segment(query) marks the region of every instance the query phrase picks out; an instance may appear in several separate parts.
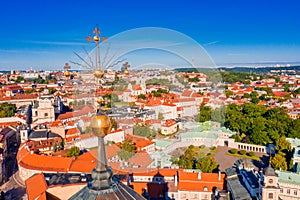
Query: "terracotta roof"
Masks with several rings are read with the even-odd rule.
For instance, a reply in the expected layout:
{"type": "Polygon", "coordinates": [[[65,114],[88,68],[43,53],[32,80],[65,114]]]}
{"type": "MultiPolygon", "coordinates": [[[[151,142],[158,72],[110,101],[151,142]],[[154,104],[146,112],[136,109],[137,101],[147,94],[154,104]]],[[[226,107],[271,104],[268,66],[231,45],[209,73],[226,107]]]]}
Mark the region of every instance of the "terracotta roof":
{"type": "Polygon", "coordinates": [[[163,125],[163,126],[168,127],[172,126],[176,124],[177,124],[177,122],[173,120],[167,120],[163,125]]]}
{"type": "Polygon", "coordinates": [[[157,119],[149,119],[151,120],[147,120],[146,119],[145,124],[149,125],[154,124],[161,124],[161,120],[157,119]]]}
{"type": "Polygon", "coordinates": [[[52,121],[51,126],[56,127],[57,126],[61,126],[64,124],[60,121],[62,120],[57,120],[53,122],[52,121]]]}
{"type": "Polygon", "coordinates": [[[149,166],[151,164],[153,160],[151,158],[148,153],[144,152],[140,153],[136,153],[133,157],[128,160],[129,165],[139,166],[139,168],[145,168],[149,166]]]}
{"type": "Polygon", "coordinates": [[[205,187],[206,187],[208,191],[212,191],[214,186],[215,187],[223,189],[224,189],[224,182],[225,174],[220,174],[220,181],[219,178],[219,174],[217,173],[205,173],[199,172],[201,173],[201,177],[202,178],[198,179],[198,172],[191,172],[179,171],[179,176],[178,189],[181,190],[185,190],[194,191],[192,190],[199,191],[203,191],[205,187]]]}
{"type": "Polygon", "coordinates": [[[259,101],[257,105],[267,105],[267,102],[265,101],[259,101]]]}
{"type": "MultiPolygon", "coordinates": [[[[77,172],[91,172],[94,167],[95,169],[97,162],[97,156],[92,154],[92,152],[87,152],[77,157],[76,158],[71,164],[70,169],[70,171],[77,172]]],[[[96,149],[95,149],[96,151],[98,150],[96,149]]]]}
{"type": "Polygon", "coordinates": [[[113,144],[114,145],[105,146],[106,150],[106,154],[108,160],[109,159],[115,156],[116,156],[120,149],[117,145],[113,144]]]}
{"type": "Polygon", "coordinates": [[[183,90],[182,95],[183,96],[185,96],[190,97],[193,93],[193,91],[191,90],[183,90]]]}
{"type": "Polygon", "coordinates": [[[144,188],[147,188],[147,182],[131,182],[130,185],[132,188],[133,189],[137,192],[137,193],[142,194],[144,190],[144,188]]]}
{"type": "Polygon", "coordinates": [[[142,90],[141,86],[138,84],[134,84],[133,86],[132,84],[132,89],[135,90],[142,90]]]}
{"type": "Polygon", "coordinates": [[[26,192],[28,196],[28,200],[46,200],[46,196],[47,184],[44,178],[44,175],[42,174],[36,174],[26,180],[25,182],[26,186],[26,192]]]}
{"type": "Polygon", "coordinates": [[[121,119],[116,121],[118,122],[116,123],[121,124],[127,124],[127,125],[131,124],[135,124],[135,121],[132,119],[121,119]]]}
{"type": "Polygon", "coordinates": [[[150,145],[154,144],[154,142],[148,139],[143,137],[130,135],[126,135],[126,138],[130,138],[135,145],[137,149],[137,151],[141,151],[141,149],[150,145]]]}
{"type": "Polygon", "coordinates": [[[245,89],[245,91],[250,92],[252,92],[254,89],[250,87],[249,87],[245,89]]]}
{"type": "Polygon", "coordinates": [[[57,120],[64,120],[75,117],[83,116],[88,114],[91,113],[95,112],[94,109],[93,109],[88,106],[84,106],[83,108],[77,107],[75,111],[71,112],[67,112],[63,114],[58,115],[57,120]]]}
{"type": "Polygon", "coordinates": [[[273,92],[274,96],[279,97],[285,97],[283,96],[290,94],[287,92],[273,92]]]}
{"type": "Polygon", "coordinates": [[[80,132],[78,128],[76,127],[75,127],[68,129],[66,132],[66,136],[76,134],[78,133],[79,135],[80,132]]]}
{"type": "Polygon", "coordinates": [[[70,167],[72,162],[72,158],[68,158],[62,157],[52,156],[40,155],[33,153],[32,154],[25,148],[26,144],[23,144],[20,148],[17,156],[19,164],[20,165],[25,168],[34,170],[47,171],[66,172],[68,171],[70,167]]]}
{"type": "Polygon", "coordinates": [[[17,94],[14,96],[0,98],[0,101],[4,101],[15,100],[22,100],[33,99],[37,99],[39,95],[35,93],[31,93],[33,94],[17,94]]]}

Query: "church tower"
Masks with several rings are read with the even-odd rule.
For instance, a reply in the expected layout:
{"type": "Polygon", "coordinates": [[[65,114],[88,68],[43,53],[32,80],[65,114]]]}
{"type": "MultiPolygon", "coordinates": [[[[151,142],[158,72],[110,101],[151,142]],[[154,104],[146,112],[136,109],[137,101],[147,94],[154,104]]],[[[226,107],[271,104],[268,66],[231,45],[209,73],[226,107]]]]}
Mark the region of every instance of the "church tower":
{"type": "Polygon", "coordinates": [[[270,164],[264,171],[264,180],[262,188],[262,200],[277,200],[279,199],[279,195],[280,189],[278,183],[278,176],[273,168],[272,168],[270,164]]]}

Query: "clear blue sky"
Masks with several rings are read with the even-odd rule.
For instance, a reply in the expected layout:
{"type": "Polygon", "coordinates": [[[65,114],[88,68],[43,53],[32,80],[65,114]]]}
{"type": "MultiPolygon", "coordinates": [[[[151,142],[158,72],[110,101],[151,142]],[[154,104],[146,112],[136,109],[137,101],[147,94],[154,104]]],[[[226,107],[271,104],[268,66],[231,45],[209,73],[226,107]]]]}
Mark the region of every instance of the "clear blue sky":
{"type": "Polygon", "coordinates": [[[199,42],[208,52],[217,64],[241,63],[278,62],[300,62],[300,1],[256,0],[223,0],[215,1],[211,0],[197,1],[186,0],[182,1],[177,0],[167,1],[160,0],[142,1],[119,1],[111,0],[107,1],[83,0],[16,0],[12,1],[1,1],[0,8],[0,70],[13,68],[26,69],[31,67],[48,69],[61,68],[65,63],[74,58],[73,51],[81,51],[84,44],[88,50],[92,48],[91,44],[86,44],[85,38],[98,23],[101,32],[108,37],[129,29],[148,26],[169,28],[184,33],[199,42]]]}

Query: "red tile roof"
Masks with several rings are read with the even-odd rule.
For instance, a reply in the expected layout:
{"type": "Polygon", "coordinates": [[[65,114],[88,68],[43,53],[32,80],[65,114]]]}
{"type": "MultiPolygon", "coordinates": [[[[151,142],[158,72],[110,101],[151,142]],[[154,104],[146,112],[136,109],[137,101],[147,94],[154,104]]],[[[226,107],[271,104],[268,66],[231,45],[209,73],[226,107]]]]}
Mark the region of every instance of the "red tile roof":
{"type": "Polygon", "coordinates": [[[177,122],[173,120],[167,120],[163,125],[163,126],[168,127],[172,126],[176,124],[177,124],[177,122]]]}
{"type": "Polygon", "coordinates": [[[66,132],[66,137],[70,135],[77,134],[81,133],[80,132],[78,128],[76,127],[75,127],[68,129],[66,132]]]}
{"type": "Polygon", "coordinates": [[[21,147],[18,152],[17,157],[20,166],[21,166],[28,169],[44,171],[46,171],[67,172],[70,168],[72,162],[72,158],[68,158],[62,157],[52,156],[40,155],[33,153],[32,154],[25,148],[26,144],[22,144],[25,145],[21,147]]]}
{"type": "Polygon", "coordinates": [[[214,186],[215,187],[222,189],[224,189],[224,182],[225,174],[220,174],[220,181],[219,178],[219,174],[217,173],[204,173],[200,172],[201,173],[201,177],[202,178],[198,179],[199,173],[198,175],[199,172],[191,172],[179,171],[179,176],[178,188],[179,190],[200,191],[204,191],[205,186],[206,187],[208,191],[212,191],[214,186]]]}
{"type": "Polygon", "coordinates": [[[26,192],[28,196],[28,200],[46,200],[46,196],[47,184],[44,178],[44,175],[42,174],[36,174],[26,180],[25,182],[26,186],[26,192]]]}
{"type": "Polygon", "coordinates": [[[129,165],[135,166],[139,166],[139,168],[147,168],[153,161],[149,155],[149,154],[145,152],[140,152],[142,153],[136,153],[133,157],[128,160],[129,165]]]}

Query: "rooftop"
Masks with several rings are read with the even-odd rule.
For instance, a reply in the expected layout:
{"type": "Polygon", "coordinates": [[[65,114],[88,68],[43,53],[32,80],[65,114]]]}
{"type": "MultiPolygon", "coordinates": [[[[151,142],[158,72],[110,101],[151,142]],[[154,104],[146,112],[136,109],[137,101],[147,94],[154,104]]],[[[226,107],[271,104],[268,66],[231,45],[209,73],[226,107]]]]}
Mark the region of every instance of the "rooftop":
{"type": "Polygon", "coordinates": [[[278,181],[281,182],[291,184],[300,185],[300,174],[287,171],[276,170],[275,172],[278,174],[278,181]]]}
{"type": "Polygon", "coordinates": [[[154,139],[151,141],[154,141],[156,146],[162,148],[164,148],[170,145],[172,142],[168,140],[160,139],[154,139]]]}
{"type": "Polygon", "coordinates": [[[300,146],[300,139],[296,138],[286,138],[287,141],[291,143],[291,145],[293,148],[299,146],[300,146]]]}
{"type": "Polygon", "coordinates": [[[181,133],[180,136],[182,138],[202,138],[213,139],[217,139],[218,137],[218,136],[215,132],[207,131],[202,131],[204,130],[200,127],[199,127],[195,129],[187,132],[185,133],[181,133]]]}
{"type": "Polygon", "coordinates": [[[28,196],[28,200],[46,200],[46,196],[47,184],[44,178],[44,175],[42,174],[36,174],[34,175],[25,181],[26,187],[26,191],[28,196]]]}

